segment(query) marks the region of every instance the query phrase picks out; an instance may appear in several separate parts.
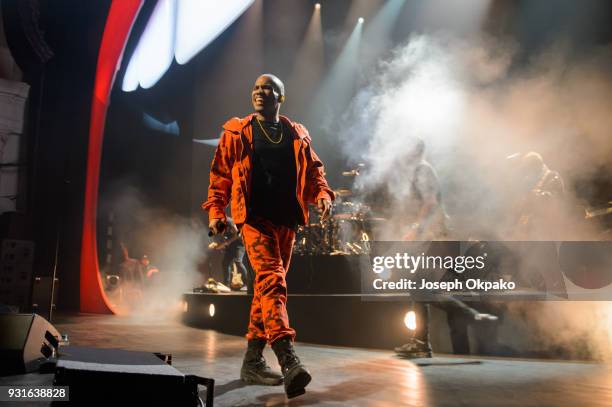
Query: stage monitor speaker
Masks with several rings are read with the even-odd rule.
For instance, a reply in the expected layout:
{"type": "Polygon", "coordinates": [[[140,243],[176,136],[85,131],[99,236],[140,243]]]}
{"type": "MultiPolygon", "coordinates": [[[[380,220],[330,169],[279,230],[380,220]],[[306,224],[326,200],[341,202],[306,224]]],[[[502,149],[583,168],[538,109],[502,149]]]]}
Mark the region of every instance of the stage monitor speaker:
{"type": "Polygon", "coordinates": [[[39,366],[57,353],[60,338],[60,334],[48,321],[36,314],[0,314],[0,361],[0,375],[20,374],[37,370],[39,366]]]}
{"type": "Polygon", "coordinates": [[[213,406],[214,380],[192,375],[186,375],[169,365],[170,356],[145,352],[71,346],[63,346],[60,351],[55,369],[54,386],[69,386],[69,397],[71,405],[152,405],[175,406],[197,406],[202,404],[198,395],[198,385],[206,386],[205,406],[213,406]]]}

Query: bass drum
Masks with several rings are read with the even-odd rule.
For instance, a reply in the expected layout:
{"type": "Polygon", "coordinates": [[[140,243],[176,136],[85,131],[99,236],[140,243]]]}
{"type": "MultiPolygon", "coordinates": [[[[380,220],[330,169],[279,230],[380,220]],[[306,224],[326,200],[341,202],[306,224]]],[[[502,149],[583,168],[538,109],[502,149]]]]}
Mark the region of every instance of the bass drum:
{"type": "Polygon", "coordinates": [[[330,226],[326,223],[322,224],[311,224],[307,226],[300,226],[296,233],[296,239],[294,245],[294,254],[301,255],[321,255],[330,254],[332,249],[332,231],[330,226]]]}
{"type": "Polygon", "coordinates": [[[300,226],[297,228],[295,241],[293,249],[293,254],[300,255],[307,255],[307,245],[308,241],[306,231],[306,226],[300,226]]]}

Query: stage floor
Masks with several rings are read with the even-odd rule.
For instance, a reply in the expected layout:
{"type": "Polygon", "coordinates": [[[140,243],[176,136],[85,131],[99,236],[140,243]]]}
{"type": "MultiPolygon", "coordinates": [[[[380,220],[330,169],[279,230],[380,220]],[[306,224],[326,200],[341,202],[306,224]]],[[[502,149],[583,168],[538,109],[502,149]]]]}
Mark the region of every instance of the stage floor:
{"type": "MultiPolygon", "coordinates": [[[[168,353],[172,354],[174,367],[182,372],[216,379],[215,406],[338,405],[363,406],[522,406],[612,406],[612,365],[606,364],[472,357],[467,358],[439,355],[431,359],[422,359],[410,361],[397,358],[391,351],[297,344],[298,353],[313,374],[313,380],[304,396],[287,401],[282,387],[248,386],[239,381],[239,370],[245,346],[244,338],[187,327],[178,322],[171,322],[158,319],[111,316],[80,315],[56,317],[54,324],[60,332],[68,334],[73,345],[168,353]]],[[[21,376],[0,377],[0,385],[38,383],[41,375],[30,374],[21,376]]],[[[278,367],[271,351],[267,348],[265,356],[273,367],[278,367]]],[[[15,403],[23,407],[28,403],[15,403]]]]}

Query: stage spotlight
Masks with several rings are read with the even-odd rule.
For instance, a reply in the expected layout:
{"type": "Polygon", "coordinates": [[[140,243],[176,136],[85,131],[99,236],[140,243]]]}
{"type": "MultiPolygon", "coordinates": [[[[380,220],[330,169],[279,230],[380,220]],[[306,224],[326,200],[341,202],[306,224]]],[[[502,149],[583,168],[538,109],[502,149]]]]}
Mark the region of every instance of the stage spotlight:
{"type": "Polygon", "coordinates": [[[365,18],[362,17],[358,18],[357,22],[360,24],[363,24],[364,23],[364,19],[365,18]]]}
{"type": "Polygon", "coordinates": [[[119,285],[120,277],[116,275],[107,275],[106,278],[107,284],[112,287],[117,286],[119,285]]]}
{"type": "Polygon", "coordinates": [[[300,112],[305,110],[312,104],[315,88],[311,84],[321,83],[325,67],[325,58],[323,34],[321,19],[320,3],[317,3],[314,7],[309,23],[301,44],[294,58],[292,71],[286,82],[294,95],[290,108],[293,112],[300,112]]]}
{"type": "Polygon", "coordinates": [[[354,93],[357,78],[358,70],[360,66],[361,50],[360,45],[364,25],[358,22],[355,25],[350,35],[328,73],[321,86],[319,87],[313,103],[311,105],[310,120],[318,122],[326,122],[331,116],[332,112],[340,114],[339,107],[349,105],[354,93]]]}
{"type": "Polygon", "coordinates": [[[214,304],[210,304],[209,307],[209,315],[210,317],[214,317],[215,313],[215,306],[214,304]]]}
{"type": "Polygon", "coordinates": [[[407,328],[412,331],[415,331],[417,327],[416,322],[416,316],[415,311],[411,310],[406,313],[404,320],[404,322],[407,328]]]}

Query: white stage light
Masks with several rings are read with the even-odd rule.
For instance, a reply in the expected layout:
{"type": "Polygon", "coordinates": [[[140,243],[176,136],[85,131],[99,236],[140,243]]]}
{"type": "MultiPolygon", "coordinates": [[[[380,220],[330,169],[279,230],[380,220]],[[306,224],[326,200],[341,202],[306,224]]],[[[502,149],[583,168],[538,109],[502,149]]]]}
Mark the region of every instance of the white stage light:
{"type": "Polygon", "coordinates": [[[150,88],[161,78],[171,65],[174,55],[174,37],[176,18],[176,0],[160,0],[155,7],[128,65],[122,84],[122,90],[127,91],[135,91],[139,85],[144,88],[150,88]]]}
{"type": "Polygon", "coordinates": [[[416,322],[416,316],[415,312],[412,310],[406,313],[404,320],[404,322],[407,328],[412,331],[415,331],[417,327],[416,322]]]}
{"type": "Polygon", "coordinates": [[[216,309],[215,311],[215,306],[214,304],[210,304],[209,307],[209,315],[210,317],[214,317],[215,313],[216,309]]]}
{"type": "Polygon", "coordinates": [[[316,3],[315,5],[315,9],[318,10],[320,10],[321,6],[321,5],[320,3],[316,3]]]}
{"type": "Polygon", "coordinates": [[[358,18],[357,22],[360,24],[363,24],[364,23],[364,19],[365,18],[362,17],[358,18]]]}
{"type": "Polygon", "coordinates": [[[179,64],[185,64],[209,44],[240,16],[247,10],[254,0],[226,0],[219,2],[196,0],[159,0],[150,18],[130,60],[122,84],[122,89],[127,92],[136,90],[139,85],[144,88],[150,88],[161,78],[171,65],[174,57],[179,64]]]}

